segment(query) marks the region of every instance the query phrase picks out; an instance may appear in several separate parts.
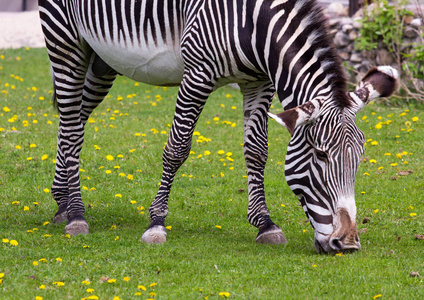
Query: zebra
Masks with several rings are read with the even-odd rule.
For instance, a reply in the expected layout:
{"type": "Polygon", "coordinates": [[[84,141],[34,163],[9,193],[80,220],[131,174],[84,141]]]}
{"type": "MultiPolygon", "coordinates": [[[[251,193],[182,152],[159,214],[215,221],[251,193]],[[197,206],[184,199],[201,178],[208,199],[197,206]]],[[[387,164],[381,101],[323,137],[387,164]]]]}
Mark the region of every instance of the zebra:
{"type": "Polygon", "coordinates": [[[353,92],[346,92],[346,82],[341,62],[330,40],[324,14],[315,0],[45,0],[39,0],[39,12],[47,50],[51,65],[54,90],[54,101],[60,114],[57,149],[56,169],[51,191],[59,207],[53,219],[56,223],[67,221],[64,232],[73,235],[89,233],[89,227],[84,217],[85,209],[81,198],[79,174],[79,157],[83,144],[85,124],[92,111],[99,105],[108,93],[116,77],[122,75],[144,83],[162,86],[179,86],[174,118],[168,140],[163,152],[163,170],[159,190],[149,209],[151,223],[140,239],[147,243],[164,243],[166,239],[165,219],[168,213],[168,198],[176,172],[189,155],[194,128],[209,95],[216,89],[229,83],[237,83],[243,96],[244,153],[248,179],[248,222],[258,229],[257,243],[281,244],[288,243],[281,228],[272,221],[265,199],[264,170],[268,155],[268,115],[287,128],[291,135],[286,158],[285,173],[288,184],[299,200],[315,232],[315,245],[318,252],[346,251],[359,249],[360,245],[356,227],[356,209],[354,195],[356,173],[364,147],[364,136],[355,123],[356,113],[375,98],[390,96],[398,86],[396,69],[386,66],[371,69],[353,92]],[[269,113],[271,102],[276,93],[285,111],[278,114],[269,113]]]}

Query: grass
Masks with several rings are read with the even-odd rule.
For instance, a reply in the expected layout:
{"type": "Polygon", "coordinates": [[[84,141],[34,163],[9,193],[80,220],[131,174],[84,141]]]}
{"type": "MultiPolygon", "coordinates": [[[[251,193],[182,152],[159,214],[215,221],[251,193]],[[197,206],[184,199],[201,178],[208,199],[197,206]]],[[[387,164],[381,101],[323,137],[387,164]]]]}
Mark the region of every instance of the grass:
{"type": "MultiPolygon", "coordinates": [[[[356,190],[358,221],[362,248],[359,252],[343,255],[316,255],[313,240],[313,232],[296,198],[285,182],[283,169],[285,152],[290,137],[287,131],[275,122],[270,122],[269,135],[270,150],[265,179],[267,201],[273,220],[282,227],[289,243],[286,247],[255,244],[256,229],[247,223],[247,182],[242,149],[242,99],[238,91],[230,88],[219,89],[210,98],[195,130],[200,134],[194,140],[190,157],[177,174],[170,200],[168,242],[164,245],[146,245],[139,241],[149,223],[148,208],[157,191],[161,175],[161,158],[172,120],[177,89],[138,85],[126,78],[118,78],[109,96],[96,110],[86,129],[86,137],[81,159],[82,195],[87,208],[86,214],[91,233],[86,236],[69,237],[63,234],[65,224],[53,224],[52,219],[57,207],[49,192],[53,178],[58,118],[50,102],[51,86],[47,56],[45,49],[19,49],[0,51],[0,245],[0,294],[2,299],[80,299],[95,295],[101,299],[200,299],[204,298],[265,299],[297,298],[302,299],[389,298],[416,299],[424,297],[424,283],[422,277],[411,277],[410,272],[424,273],[423,241],[415,238],[415,234],[424,234],[423,173],[422,137],[424,114],[421,106],[395,107],[373,104],[358,114],[357,123],[368,139],[365,153],[358,172],[356,190]],[[361,224],[364,218],[370,218],[369,223],[361,224]],[[113,155],[113,161],[107,160],[107,155],[113,155]],[[409,175],[398,175],[410,170],[409,175]]],[[[276,100],[272,111],[280,111],[281,107],[276,100]]]]}

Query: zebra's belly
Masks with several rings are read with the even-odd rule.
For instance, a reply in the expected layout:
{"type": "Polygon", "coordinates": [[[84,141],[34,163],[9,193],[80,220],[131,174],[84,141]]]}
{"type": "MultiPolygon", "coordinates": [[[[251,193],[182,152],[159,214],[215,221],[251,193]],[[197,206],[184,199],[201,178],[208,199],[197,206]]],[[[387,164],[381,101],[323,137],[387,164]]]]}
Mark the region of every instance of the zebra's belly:
{"type": "Polygon", "coordinates": [[[146,49],[142,49],[138,47],[124,47],[112,45],[94,45],[87,41],[93,49],[108,65],[121,74],[137,81],[153,85],[168,86],[180,85],[183,76],[184,64],[179,49],[174,49],[165,45],[161,47],[153,47],[146,49]]]}

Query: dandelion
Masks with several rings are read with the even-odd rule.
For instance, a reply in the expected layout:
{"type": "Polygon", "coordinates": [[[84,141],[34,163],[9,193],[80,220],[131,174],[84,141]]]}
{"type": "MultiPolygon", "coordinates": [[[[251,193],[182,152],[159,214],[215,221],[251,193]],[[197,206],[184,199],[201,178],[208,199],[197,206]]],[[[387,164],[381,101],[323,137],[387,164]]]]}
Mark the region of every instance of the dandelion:
{"type": "Polygon", "coordinates": [[[115,197],[122,198],[122,195],[120,194],[115,194],[115,197]]]}
{"type": "Polygon", "coordinates": [[[34,261],[32,262],[33,266],[38,266],[38,262],[36,261],[34,261]]]}
{"type": "Polygon", "coordinates": [[[36,295],[35,300],[43,300],[43,297],[39,296],[37,296],[36,295]]]}
{"type": "Polygon", "coordinates": [[[127,282],[130,281],[130,277],[124,277],[123,280],[127,282]]]}
{"type": "Polygon", "coordinates": [[[114,157],[111,155],[107,155],[106,158],[107,160],[112,161],[114,160],[114,157]]]}
{"type": "Polygon", "coordinates": [[[222,229],[222,226],[218,225],[214,226],[219,229],[222,229]]]}
{"type": "Polygon", "coordinates": [[[88,285],[92,283],[87,279],[83,281],[82,280],[81,284],[88,285]]]}
{"type": "Polygon", "coordinates": [[[381,129],[382,127],[382,122],[379,123],[375,125],[375,129],[381,129]]]}
{"type": "Polygon", "coordinates": [[[47,188],[46,187],[43,191],[46,193],[49,193],[51,191],[47,188]]]}
{"type": "Polygon", "coordinates": [[[150,284],[149,287],[153,287],[157,285],[157,284],[158,283],[154,282],[150,284]]]}
{"type": "Polygon", "coordinates": [[[165,227],[167,230],[171,230],[172,228],[172,226],[167,226],[165,227]]]}
{"type": "Polygon", "coordinates": [[[46,287],[46,285],[40,285],[39,288],[41,289],[45,289],[46,287]]]}
{"type": "Polygon", "coordinates": [[[43,226],[45,226],[49,224],[51,222],[47,221],[43,223],[43,226]]]}
{"type": "Polygon", "coordinates": [[[116,283],[116,279],[108,279],[107,282],[110,283],[116,283]]]}
{"type": "Polygon", "coordinates": [[[369,162],[373,164],[375,164],[377,161],[374,159],[370,159],[369,162]]]}
{"type": "Polygon", "coordinates": [[[380,294],[378,294],[373,297],[374,300],[383,296],[380,294]]]}
{"type": "Polygon", "coordinates": [[[417,117],[413,117],[412,120],[414,122],[416,122],[420,119],[417,117]]]}
{"type": "Polygon", "coordinates": [[[137,288],[143,291],[146,291],[147,290],[145,286],[141,285],[138,285],[137,288]]]}
{"type": "Polygon", "coordinates": [[[416,213],[410,213],[410,216],[413,217],[417,215],[416,213]]]}
{"type": "Polygon", "coordinates": [[[105,173],[107,174],[111,174],[113,172],[110,170],[106,170],[105,173]]]}
{"type": "Polygon", "coordinates": [[[219,150],[218,153],[219,154],[221,155],[225,153],[225,151],[223,150],[219,150]]]}
{"type": "Polygon", "coordinates": [[[10,243],[12,246],[18,246],[18,242],[15,240],[11,240],[10,243]]]}
{"type": "Polygon", "coordinates": [[[230,293],[226,292],[220,292],[219,295],[221,297],[225,297],[226,298],[230,297],[230,293]]]}
{"type": "Polygon", "coordinates": [[[30,143],[30,148],[34,148],[38,146],[34,143],[32,143],[31,145],[30,143]]]}
{"type": "Polygon", "coordinates": [[[28,211],[29,209],[29,207],[28,206],[24,206],[24,211],[28,211]]]}
{"type": "Polygon", "coordinates": [[[63,260],[63,259],[59,257],[57,258],[56,259],[57,262],[62,262],[63,260]]]}
{"type": "Polygon", "coordinates": [[[376,208],[373,212],[375,213],[373,214],[376,214],[380,211],[377,209],[376,208]]]}
{"type": "Polygon", "coordinates": [[[377,141],[373,141],[372,140],[371,145],[375,146],[379,144],[378,143],[377,141]]]}

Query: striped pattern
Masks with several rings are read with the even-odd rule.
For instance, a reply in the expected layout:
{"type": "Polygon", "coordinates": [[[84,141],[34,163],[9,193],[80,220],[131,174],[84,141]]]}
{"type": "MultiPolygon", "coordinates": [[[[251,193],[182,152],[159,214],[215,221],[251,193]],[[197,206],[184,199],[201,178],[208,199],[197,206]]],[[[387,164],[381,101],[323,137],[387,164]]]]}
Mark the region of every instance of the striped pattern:
{"type": "Polygon", "coordinates": [[[323,14],[313,0],[261,0],[255,1],[239,0],[40,0],[40,15],[53,72],[53,79],[60,117],[56,171],[52,191],[59,206],[58,215],[66,210],[68,221],[84,218],[84,207],[81,199],[78,164],[87,118],[108,92],[118,73],[146,83],[161,85],[180,85],[172,129],[163,154],[163,176],[158,193],[150,208],[151,227],[163,226],[168,212],[168,197],[175,174],[189,154],[194,127],[208,97],[213,90],[230,82],[238,82],[244,97],[244,151],[248,175],[249,195],[248,219],[250,223],[259,228],[260,234],[271,228],[276,228],[269,215],[264,192],[264,170],[267,157],[267,113],[276,91],[285,109],[291,109],[319,97],[324,105],[319,122],[314,125],[302,126],[295,131],[289,146],[286,169],[288,183],[299,197],[314,228],[328,235],[332,230],[332,220],[340,194],[350,198],[353,191],[357,162],[361,154],[363,137],[354,124],[355,113],[348,110],[351,104],[344,90],[345,86],[342,68],[328,38],[323,14]]]}

